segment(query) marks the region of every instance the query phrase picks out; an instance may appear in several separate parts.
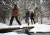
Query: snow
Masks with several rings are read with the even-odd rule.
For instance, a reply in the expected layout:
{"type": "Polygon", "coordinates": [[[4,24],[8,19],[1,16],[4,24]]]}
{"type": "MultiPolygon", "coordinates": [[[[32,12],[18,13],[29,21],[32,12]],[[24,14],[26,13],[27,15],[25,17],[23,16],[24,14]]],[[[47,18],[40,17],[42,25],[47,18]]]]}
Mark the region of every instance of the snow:
{"type": "MultiPolygon", "coordinates": [[[[50,32],[50,25],[46,25],[50,23],[50,19],[45,18],[41,19],[44,21],[42,23],[44,24],[40,24],[40,22],[41,22],[39,18],[38,23],[32,25],[31,22],[31,20],[29,20],[30,25],[29,26],[31,26],[35,27],[28,32],[35,32],[33,33],[40,32],[50,32]]],[[[0,29],[3,28],[11,28],[18,27],[23,28],[24,27],[28,27],[28,26],[27,22],[26,24],[24,19],[21,21],[22,25],[21,26],[19,25],[18,24],[15,19],[13,22],[11,27],[10,25],[9,27],[9,20],[5,25],[4,23],[0,23],[0,29]]]]}
{"type": "Polygon", "coordinates": [[[39,24],[37,23],[33,25],[35,27],[33,28],[28,32],[35,32],[33,33],[40,32],[50,32],[50,25],[43,24],[39,24]]]}
{"type": "Polygon", "coordinates": [[[26,34],[19,34],[15,32],[9,32],[7,33],[0,33],[0,35],[28,35],[26,34]]]}
{"type": "MultiPolygon", "coordinates": [[[[25,20],[23,20],[21,21],[22,25],[21,26],[19,25],[18,24],[15,19],[12,24],[12,26],[9,26],[9,21],[5,23],[7,24],[1,23],[0,24],[0,29],[5,28],[11,28],[18,27],[23,28],[24,27],[28,27],[28,25],[29,24],[25,23],[25,20]]],[[[32,22],[29,22],[30,24],[29,26],[32,26],[31,23],[32,22]]],[[[29,21],[30,21],[30,20],[29,19],[29,21]]]]}
{"type": "MultiPolygon", "coordinates": [[[[50,19],[46,18],[42,18],[42,23],[45,24],[50,24],[50,19]]],[[[41,20],[39,16],[38,20],[38,24],[39,22],[41,25],[41,20]]]]}
{"type": "Polygon", "coordinates": [[[26,27],[28,26],[24,26],[16,25],[9,26],[5,24],[1,23],[0,24],[0,29],[5,28],[9,28],[20,27],[21,28],[26,27]]]}

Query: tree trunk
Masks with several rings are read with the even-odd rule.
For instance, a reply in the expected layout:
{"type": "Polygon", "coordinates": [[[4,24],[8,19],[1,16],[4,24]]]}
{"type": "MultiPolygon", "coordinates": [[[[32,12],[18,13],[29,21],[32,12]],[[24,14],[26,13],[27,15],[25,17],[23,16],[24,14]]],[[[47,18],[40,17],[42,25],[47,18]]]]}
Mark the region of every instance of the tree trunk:
{"type": "Polygon", "coordinates": [[[36,22],[38,22],[38,11],[36,14],[36,22]]]}
{"type": "Polygon", "coordinates": [[[34,20],[36,24],[36,12],[34,10],[34,20]]]}
{"type": "Polygon", "coordinates": [[[41,25],[42,23],[42,14],[41,16],[41,25]]]}
{"type": "Polygon", "coordinates": [[[41,25],[42,23],[42,11],[41,13],[41,25]]]}

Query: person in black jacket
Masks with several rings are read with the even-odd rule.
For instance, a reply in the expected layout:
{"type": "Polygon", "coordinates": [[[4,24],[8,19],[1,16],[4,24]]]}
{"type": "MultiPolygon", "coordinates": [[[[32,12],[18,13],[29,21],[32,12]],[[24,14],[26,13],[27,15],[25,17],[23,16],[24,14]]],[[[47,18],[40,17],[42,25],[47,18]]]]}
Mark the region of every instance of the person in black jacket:
{"type": "Polygon", "coordinates": [[[35,25],[34,17],[34,14],[31,10],[30,13],[31,11],[30,19],[31,17],[31,22],[33,25],[33,20],[35,25]]]}

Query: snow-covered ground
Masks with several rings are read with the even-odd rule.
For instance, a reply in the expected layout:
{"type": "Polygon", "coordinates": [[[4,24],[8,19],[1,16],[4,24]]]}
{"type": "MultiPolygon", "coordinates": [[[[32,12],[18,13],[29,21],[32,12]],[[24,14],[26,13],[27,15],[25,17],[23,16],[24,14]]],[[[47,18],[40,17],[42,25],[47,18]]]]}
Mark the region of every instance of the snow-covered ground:
{"type": "Polygon", "coordinates": [[[50,25],[46,25],[49,24],[50,24],[50,19],[46,18],[43,18],[42,21],[43,24],[41,24],[41,20],[42,19],[38,18],[38,23],[37,23],[33,25],[35,27],[28,32],[35,32],[33,33],[40,32],[50,32],[50,25]]]}
{"type": "Polygon", "coordinates": [[[50,25],[43,24],[39,24],[37,23],[33,25],[35,27],[33,28],[28,32],[35,32],[33,33],[40,32],[50,32],[50,25]]]}
{"type": "MultiPolygon", "coordinates": [[[[9,26],[9,21],[8,21],[4,24],[5,23],[0,23],[0,29],[3,28],[11,28],[18,27],[23,28],[24,27],[28,27],[28,26],[27,22],[26,24],[24,20],[21,21],[22,25],[21,26],[19,25],[18,24],[15,19],[12,24],[12,26],[9,26]]],[[[32,26],[31,21],[29,26],[32,26]]],[[[30,20],[29,19],[29,21],[30,21],[30,20]]]]}
{"type": "Polygon", "coordinates": [[[19,34],[15,32],[9,32],[7,33],[0,33],[0,35],[28,35],[26,34],[19,34]]]}
{"type": "MultiPolygon", "coordinates": [[[[43,24],[40,24],[40,19],[38,20],[39,22],[35,24],[32,25],[31,22],[31,20],[29,20],[30,25],[29,26],[34,26],[34,28],[29,31],[31,32],[35,32],[33,33],[40,32],[50,32],[50,25],[46,25],[49,24],[50,24],[50,20],[46,18],[43,18],[43,24]]],[[[6,22],[6,24],[0,23],[0,30],[1,28],[5,28],[12,27],[10,28],[14,27],[18,27],[22,28],[23,27],[27,27],[28,25],[27,22],[26,24],[24,19],[21,21],[22,25],[21,26],[17,24],[19,23],[16,22],[16,20],[14,20],[12,26],[9,26],[9,21],[6,22]]]]}
{"type": "MultiPolygon", "coordinates": [[[[50,24],[50,17],[49,19],[47,18],[42,18],[42,23],[45,24],[50,24]]],[[[38,23],[41,24],[41,20],[39,16],[38,21],[38,23]]]]}

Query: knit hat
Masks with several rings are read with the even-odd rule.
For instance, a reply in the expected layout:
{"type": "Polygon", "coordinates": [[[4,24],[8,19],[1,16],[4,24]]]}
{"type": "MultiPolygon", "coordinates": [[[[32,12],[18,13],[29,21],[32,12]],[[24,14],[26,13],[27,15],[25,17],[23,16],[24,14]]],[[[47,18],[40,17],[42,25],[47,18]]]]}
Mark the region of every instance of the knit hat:
{"type": "Polygon", "coordinates": [[[31,13],[33,12],[31,11],[30,11],[31,13]]]}

